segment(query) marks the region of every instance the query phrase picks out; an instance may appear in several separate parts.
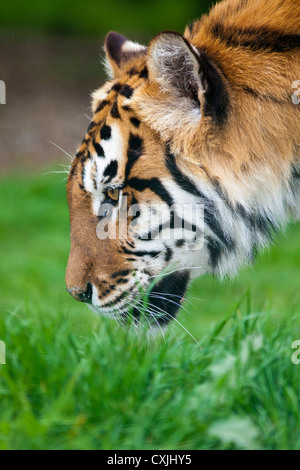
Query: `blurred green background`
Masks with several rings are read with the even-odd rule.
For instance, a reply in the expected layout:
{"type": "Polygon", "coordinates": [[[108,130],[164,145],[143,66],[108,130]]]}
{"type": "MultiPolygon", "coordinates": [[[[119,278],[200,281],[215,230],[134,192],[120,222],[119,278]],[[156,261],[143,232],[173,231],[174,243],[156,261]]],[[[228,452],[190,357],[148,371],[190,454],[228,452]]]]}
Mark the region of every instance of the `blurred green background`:
{"type": "Polygon", "coordinates": [[[73,1],[69,0],[46,0],[42,2],[35,0],[29,0],[25,2],[21,0],[12,0],[1,5],[1,13],[0,26],[12,30],[19,28],[25,31],[52,34],[95,36],[100,37],[110,30],[115,30],[150,38],[154,34],[162,30],[171,30],[183,31],[185,24],[199,17],[203,12],[208,10],[213,1],[209,0],[189,0],[185,1],[179,0],[131,0],[127,1],[117,0],[104,1],[100,0],[73,1]]]}

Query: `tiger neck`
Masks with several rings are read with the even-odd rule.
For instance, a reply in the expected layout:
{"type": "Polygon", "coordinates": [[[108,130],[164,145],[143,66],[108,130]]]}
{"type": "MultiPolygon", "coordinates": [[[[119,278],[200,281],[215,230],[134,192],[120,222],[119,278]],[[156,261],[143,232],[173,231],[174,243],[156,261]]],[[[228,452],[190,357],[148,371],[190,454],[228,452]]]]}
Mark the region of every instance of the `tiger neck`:
{"type": "Polygon", "coordinates": [[[195,196],[195,202],[204,204],[204,248],[206,252],[205,258],[211,272],[218,277],[234,276],[241,266],[248,263],[253,263],[258,253],[269,245],[276,233],[280,230],[292,219],[296,220],[300,218],[300,166],[295,164],[290,168],[290,172],[273,187],[268,187],[268,180],[260,183],[261,191],[256,192],[252,201],[241,196],[245,193],[240,191],[241,199],[230,199],[229,192],[219,179],[211,179],[199,177],[195,177],[192,173],[184,171],[179,165],[174,155],[168,150],[166,154],[166,163],[174,181],[185,191],[195,196]]]}

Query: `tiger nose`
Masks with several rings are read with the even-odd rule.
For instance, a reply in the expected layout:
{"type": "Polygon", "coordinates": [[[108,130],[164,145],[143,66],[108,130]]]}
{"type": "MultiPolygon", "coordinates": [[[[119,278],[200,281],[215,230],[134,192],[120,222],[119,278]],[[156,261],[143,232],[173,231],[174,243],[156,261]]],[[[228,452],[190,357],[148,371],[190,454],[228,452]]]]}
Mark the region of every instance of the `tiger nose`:
{"type": "Polygon", "coordinates": [[[92,303],[92,285],[89,283],[87,283],[86,289],[85,291],[74,287],[68,288],[70,287],[66,287],[66,289],[74,299],[83,302],[90,304],[92,303]]]}

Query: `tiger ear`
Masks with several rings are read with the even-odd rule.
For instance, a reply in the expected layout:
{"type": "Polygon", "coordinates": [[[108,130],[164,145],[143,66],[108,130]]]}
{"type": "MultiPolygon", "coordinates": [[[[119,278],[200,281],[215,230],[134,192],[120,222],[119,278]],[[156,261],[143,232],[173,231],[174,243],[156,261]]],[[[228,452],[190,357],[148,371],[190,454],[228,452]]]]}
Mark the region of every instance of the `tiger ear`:
{"type": "Polygon", "coordinates": [[[112,31],[107,34],[105,39],[106,67],[108,74],[110,78],[116,78],[121,75],[122,72],[127,63],[133,58],[141,55],[146,53],[147,49],[146,47],[137,43],[131,41],[122,35],[118,33],[112,31]]]}
{"type": "Polygon", "coordinates": [[[218,120],[222,120],[226,112],[227,102],[227,93],[225,80],[220,71],[204,52],[197,50],[188,40],[178,33],[174,32],[164,32],[157,35],[151,42],[149,48],[147,57],[149,73],[149,78],[155,81],[163,91],[173,95],[175,101],[184,98],[189,98],[189,107],[198,108],[203,107],[202,113],[211,115],[218,120]]]}

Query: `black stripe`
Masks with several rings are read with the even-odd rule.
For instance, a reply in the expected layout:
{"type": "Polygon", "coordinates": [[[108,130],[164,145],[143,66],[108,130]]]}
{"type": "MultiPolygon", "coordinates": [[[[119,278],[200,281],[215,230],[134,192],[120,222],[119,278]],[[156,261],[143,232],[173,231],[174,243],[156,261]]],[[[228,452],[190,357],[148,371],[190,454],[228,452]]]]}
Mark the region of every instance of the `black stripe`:
{"type": "Polygon", "coordinates": [[[297,169],[296,164],[293,164],[291,169],[290,186],[293,193],[295,197],[298,197],[299,192],[300,176],[300,168],[298,168],[297,169]]]}
{"type": "Polygon", "coordinates": [[[125,298],[129,296],[128,295],[134,288],[134,286],[127,290],[125,291],[119,296],[115,299],[107,303],[100,306],[100,308],[114,307],[118,303],[125,298]]]}
{"type": "Polygon", "coordinates": [[[135,246],[135,244],[134,243],[127,240],[126,241],[127,245],[131,247],[132,248],[136,247],[135,246]]]}
{"type": "Polygon", "coordinates": [[[221,67],[215,65],[213,60],[209,57],[210,56],[201,49],[199,62],[203,77],[203,81],[206,82],[205,98],[203,110],[203,114],[212,117],[218,124],[222,124],[226,121],[229,111],[229,98],[226,87],[225,78],[221,74],[221,67]]]}
{"type": "Polygon", "coordinates": [[[173,252],[171,248],[170,247],[166,247],[165,260],[165,262],[169,262],[171,259],[173,255],[173,252]]]}
{"type": "Polygon", "coordinates": [[[115,290],[116,286],[115,288],[115,285],[111,285],[113,286],[109,286],[111,287],[107,289],[102,293],[102,297],[105,297],[106,296],[114,290],[115,290]]]}
{"type": "Polygon", "coordinates": [[[206,238],[207,243],[207,247],[209,251],[210,255],[210,264],[214,270],[217,266],[223,252],[222,246],[218,240],[214,238],[210,237],[206,238]]]}
{"type": "Polygon", "coordinates": [[[85,182],[84,182],[86,174],[85,167],[84,163],[82,161],[81,176],[81,183],[84,188],[85,188],[85,182]]]}
{"type": "Polygon", "coordinates": [[[95,176],[93,176],[92,179],[94,189],[97,190],[98,189],[97,184],[97,180],[95,176]]]}
{"type": "Polygon", "coordinates": [[[118,163],[116,160],[112,160],[106,168],[103,174],[104,177],[109,177],[104,181],[107,183],[111,181],[116,175],[118,170],[118,163]]]}
{"type": "Polygon", "coordinates": [[[89,150],[86,148],[84,151],[84,152],[80,158],[81,163],[84,164],[86,160],[90,159],[91,157],[89,150]]]}
{"type": "Polygon", "coordinates": [[[119,119],[121,118],[118,107],[117,98],[116,98],[111,109],[110,113],[113,118],[119,119]]]}
{"type": "Polygon", "coordinates": [[[169,228],[169,224],[168,222],[164,224],[161,224],[157,227],[153,229],[148,231],[146,234],[143,234],[137,238],[140,240],[147,241],[152,241],[163,229],[165,227],[169,228]]]}
{"type": "Polygon", "coordinates": [[[129,146],[127,154],[127,161],[125,171],[125,180],[127,180],[131,171],[132,168],[136,162],[143,152],[143,141],[140,137],[130,133],[129,142],[129,146]]]}
{"type": "Polygon", "coordinates": [[[118,271],[111,275],[111,278],[115,279],[116,278],[121,276],[122,277],[127,276],[130,272],[130,270],[120,270],[122,271],[118,271]]]}
{"type": "Polygon", "coordinates": [[[149,74],[148,70],[149,69],[145,66],[142,70],[139,75],[140,78],[148,79],[149,74]]]}
{"type": "Polygon", "coordinates": [[[125,111],[129,112],[133,111],[131,107],[127,105],[123,105],[125,106],[122,106],[122,109],[125,111]]]}
{"type": "Polygon", "coordinates": [[[259,232],[266,236],[270,241],[273,237],[273,234],[277,232],[278,229],[272,220],[267,216],[261,215],[256,213],[252,211],[247,211],[241,204],[237,204],[236,209],[237,214],[239,215],[246,224],[254,233],[259,232]]]}
{"type": "Polygon", "coordinates": [[[122,251],[126,254],[135,255],[133,256],[142,257],[147,256],[154,257],[158,256],[161,252],[162,251],[143,251],[141,250],[137,251],[133,251],[126,248],[127,247],[122,247],[122,251]]]}
{"type": "Polygon", "coordinates": [[[222,189],[219,181],[209,178],[221,199],[223,200],[227,208],[231,211],[233,215],[238,215],[252,232],[254,234],[259,231],[269,239],[271,240],[273,238],[273,234],[277,232],[278,230],[271,219],[267,216],[255,213],[256,212],[247,210],[239,203],[234,207],[222,189]]]}
{"type": "Polygon", "coordinates": [[[204,204],[204,221],[211,230],[217,237],[228,251],[232,251],[234,249],[235,245],[234,241],[230,235],[225,233],[217,219],[216,214],[218,214],[218,210],[212,200],[208,199],[195,185],[195,184],[190,181],[188,177],[183,174],[179,169],[176,163],[174,155],[167,149],[166,156],[166,163],[167,167],[176,183],[184,190],[192,194],[201,199],[204,204]]]}
{"type": "MultiPolygon", "coordinates": [[[[142,235],[137,238],[144,241],[151,241],[161,233],[164,229],[168,229],[173,230],[175,229],[175,218],[174,211],[171,211],[169,220],[161,224],[153,229],[149,230],[146,234],[142,234],[142,235]]],[[[191,225],[190,223],[185,220],[181,218],[176,214],[176,218],[177,222],[176,224],[176,228],[180,228],[190,232],[196,232],[197,228],[198,227],[193,224],[191,225]]]]}
{"type": "Polygon", "coordinates": [[[101,140],[109,140],[111,137],[111,127],[105,124],[101,127],[100,134],[101,140]]]}
{"type": "Polygon", "coordinates": [[[97,154],[98,157],[103,157],[101,158],[105,157],[104,151],[102,146],[98,143],[94,141],[93,140],[93,145],[97,154]]]}
{"type": "Polygon", "coordinates": [[[96,125],[97,124],[93,121],[92,120],[88,127],[87,132],[88,134],[96,125]]]}
{"type": "Polygon", "coordinates": [[[250,87],[248,86],[243,86],[242,89],[244,91],[247,93],[251,94],[254,97],[258,99],[274,102],[279,104],[283,104],[287,102],[291,104],[293,104],[291,100],[289,95],[287,96],[285,100],[280,99],[274,96],[270,95],[261,94],[250,87]]]}
{"type": "Polygon", "coordinates": [[[76,174],[77,176],[77,168],[80,161],[78,157],[77,159],[77,154],[72,165],[71,169],[69,173],[68,180],[71,180],[76,174]]]}
{"type": "Polygon", "coordinates": [[[253,28],[230,28],[232,27],[225,28],[222,24],[218,23],[212,26],[213,35],[229,46],[248,48],[253,51],[259,51],[283,53],[300,47],[300,34],[283,34],[279,31],[273,30],[266,28],[261,28],[257,29],[253,28]]]}
{"type": "Polygon", "coordinates": [[[135,126],[133,127],[139,128],[140,124],[140,120],[134,117],[133,117],[131,118],[130,119],[131,123],[135,126]]]}
{"type": "Polygon", "coordinates": [[[175,317],[180,307],[180,301],[184,297],[190,278],[190,273],[187,271],[183,271],[170,274],[166,276],[153,287],[153,295],[150,291],[149,298],[149,308],[155,312],[155,320],[152,325],[159,323],[159,325],[166,325],[175,317]],[[166,294],[171,294],[175,297],[169,299],[166,294]],[[171,299],[177,298],[179,302],[171,299]]]}
{"type": "Polygon", "coordinates": [[[116,279],[116,284],[127,284],[129,281],[129,279],[125,279],[121,278],[117,280],[116,279]]]}
{"type": "Polygon", "coordinates": [[[164,201],[170,207],[173,203],[173,199],[169,193],[160,181],[159,179],[154,177],[155,178],[148,179],[132,178],[127,181],[127,185],[136,190],[141,192],[146,189],[150,189],[152,191],[164,201]]]}
{"type": "Polygon", "coordinates": [[[95,113],[97,113],[101,111],[104,107],[110,103],[108,100],[103,100],[98,106],[96,109],[95,113]]]}
{"type": "Polygon", "coordinates": [[[129,76],[131,76],[139,74],[139,71],[134,67],[133,67],[127,72],[129,76]]]}
{"type": "Polygon", "coordinates": [[[126,84],[124,84],[121,89],[119,94],[129,99],[132,97],[134,91],[133,88],[126,84]]]}
{"type": "Polygon", "coordinates": [[[190,180],[190,179],[181,172],[178,167],[175,160],[175,156],[171,153],[169,149],[167,147],[165,162],[166,160],[166,165],[174,180],[182,189],[197,196],[202,198],[203,196],[202,194],[190,180]]]}
{"type": "Polygon", "coordinates": [[[300,179],[300,171],[299,167],[297,170],[296,166],[293,166],[292,169],[292,178],[295,179],[300,179]]]}
{"type": "Polygon", "coordinates": [[[253,211],[248,211],[240,204],[233,206],[227,196],[224,192],[218,180],[211,178],[207,175],[218,194],[225,204],[228,209],[235,215],[240,216],[251,231],[255,234],[256,231],[259,231],[270,239],[277,230],[277,228],[269,217],[257,214],[253,211]]]}
{"type": "Polygon", "coordinates": [[[113,85],[110,91],[114,91],[119,92],[121,90],[122,86],[122,84],[118,83],[117,83],[113,85]]]}

